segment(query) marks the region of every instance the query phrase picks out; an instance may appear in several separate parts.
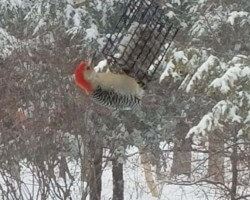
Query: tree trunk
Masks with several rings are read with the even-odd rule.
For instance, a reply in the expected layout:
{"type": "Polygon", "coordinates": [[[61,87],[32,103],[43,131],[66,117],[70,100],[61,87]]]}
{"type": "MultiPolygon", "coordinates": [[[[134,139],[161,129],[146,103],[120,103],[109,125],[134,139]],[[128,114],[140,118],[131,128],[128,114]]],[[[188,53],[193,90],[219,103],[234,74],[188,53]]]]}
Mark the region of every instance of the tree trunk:
{"type": "Polygon", "coordinates": [[[91,173],[90,171],[91,167],[90,162],[91,159],[89,155],[87,145],[86,147],[82,138],[81,139],[81,150],[80,148],[81,156],[81,200],[86,200],[86,199],[88,195],[88,191],[86,186],[85,185],[86,182],[88,182],[88,175],[92,174],[91,173]]]}
{"type": "Polygon", "coordinates": [[[191,170],[191,143],[190,139],[185,139],[187,131],[188,133],[189,127],[184,121],[180,121],[176,126],[175,138],[173,152],[173,163],[171,169],[171,176],[184,174],[185,175],[190,176],[191,170]]]}
{"type": "Polygon", "coordinates": [[[218,131],[214,131],[213,133],[209,133],[208,135],[209,143],[209,151],[208,170],[208,176],[213,178],[215,181],[224,182],[224,159],[223,155],[224,149],[224,138],[223,133],[218,131]]]}
{"type": "Polygon", "coordinates": [[[112,163],[113,167],[112,165],[113,182],[113,200],[123,200],[124,198],[124,188],[123,171],[123,164],[117,162],[117,160],[113,160],[112,163]]]}
{"type": "Polygon", "coordinates": [[[101,189],[102,184],[101,180],[102,172],[102,155],[103,151],[102,147],[97,148],[93,145],[91,149],[90,147],[91,153],[91,155],[93,155],[91,162],[91,169],[90,171],[91,173],[88,180],[90,196],[90,200],[101,200],[101,193],[102,187],[101,189]]]}
{"type": "Polygon", "coordinates": [[[152,196],[157,197],[159,196],[159,192],[157,186],[153,177],[153,172],[152,172],[150,160],[148,158],[147,153],[142,150],[140,150],[141,163],[143,167],[146,181],[148,187],[152,195],[152,196]]]}
{"type": "Polygon", "coordinates": [[[231,157],[232,173],[232,184],[230,194],[231,200],[236,200],[237,192],[238,173],[237,165],[238,161],[237,144],[237,133],[236,131],[233,139],[233,144],[231,157]]]}
{"type": "Polygon", "coordinates": [[[102,159],[103,149],[100,140],[94,138],[85,146],[84,147],[84,157],[82,161],[82,167],[81,174],[82,178],[81,178],[83,182],[87,182],[88,190],[88,191],[83,190],[82,193],[82,200],[85,200],[88,194],[89,194],[89,200],[101,200],[102,180],[101,182],[102,170],[102,159]]]}

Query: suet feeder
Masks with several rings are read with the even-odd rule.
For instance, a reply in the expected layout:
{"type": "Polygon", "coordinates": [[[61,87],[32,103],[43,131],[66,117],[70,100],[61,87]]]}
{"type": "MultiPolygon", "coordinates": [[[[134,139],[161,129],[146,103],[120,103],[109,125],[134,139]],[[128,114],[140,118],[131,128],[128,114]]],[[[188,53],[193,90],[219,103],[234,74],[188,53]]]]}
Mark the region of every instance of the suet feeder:
{"type": "Polygon", "coordinates": [[[144,85],[151,81],[155,73],[163,59],[178,31],[178,27],[166,16],[166,10],[163,10],[160,5],[153,0],[130,0],[124,8],[124,10],[115,27],[112,34],[107,37],[107,42],[102,51],[105,58],[110,62],[111,66],[119,68],[128,73],[134,74],[133,76],[141,83],[144,85]]]}

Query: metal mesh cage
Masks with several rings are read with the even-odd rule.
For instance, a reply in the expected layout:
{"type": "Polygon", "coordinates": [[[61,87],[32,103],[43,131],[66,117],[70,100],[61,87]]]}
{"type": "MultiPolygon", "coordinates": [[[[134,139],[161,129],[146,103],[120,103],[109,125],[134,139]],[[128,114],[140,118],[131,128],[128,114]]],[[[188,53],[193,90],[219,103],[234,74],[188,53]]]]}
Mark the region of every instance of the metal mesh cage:
{"type": "Polygon", "coordinates": [[[112,63],[111,67],[117,67],[134,77],[143,84],[145,84],[150,81],[158,68],[178,30],[165,14],[164,10],[156,3],[151,0],[130,0],[126,6],[124,11],[115,27],[114,32],[108,36],[106,45],[104,47],[102,52],[106,59],[112,63]]]}

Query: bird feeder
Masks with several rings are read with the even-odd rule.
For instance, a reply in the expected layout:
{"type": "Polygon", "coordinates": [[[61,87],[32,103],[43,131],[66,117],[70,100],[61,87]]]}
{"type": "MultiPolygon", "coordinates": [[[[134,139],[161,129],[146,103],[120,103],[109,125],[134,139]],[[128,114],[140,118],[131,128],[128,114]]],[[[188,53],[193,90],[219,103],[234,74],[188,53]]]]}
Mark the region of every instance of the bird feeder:
{"type": "Polygon", "coordinates": [[[123,12],[116,25],[112,34],[107,37],[107,42],[102,51],[105,58],[110,62],[111,66],[117,67],[128,73],[131,73],[137,80],[143,84],[150,82],[163,59],[178,31],[178,29],[170,19],[166,15],[166,11],[162,9],[159,4],[152,0],[130,0],[125,7],[123,12]]]}

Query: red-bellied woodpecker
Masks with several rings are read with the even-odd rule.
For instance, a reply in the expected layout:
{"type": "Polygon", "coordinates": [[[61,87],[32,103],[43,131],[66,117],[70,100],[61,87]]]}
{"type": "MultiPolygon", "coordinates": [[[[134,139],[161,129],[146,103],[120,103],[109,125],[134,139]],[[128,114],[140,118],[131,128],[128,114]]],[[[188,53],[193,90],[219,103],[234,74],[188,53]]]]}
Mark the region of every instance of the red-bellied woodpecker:
{"type": "Polygon", "coordinates": [[[74,78],[77,85],[81,88],[88,94],[98,103],[105,106],[120,109],[126,110],[128,109],[132,109],[140,105],[141,101],[144,91],[135,79],[125,74],[117,74],[110,72],[97,72],[91,67],[87,61],[82,61],[76,68],[74,72],[74,78]]]}

